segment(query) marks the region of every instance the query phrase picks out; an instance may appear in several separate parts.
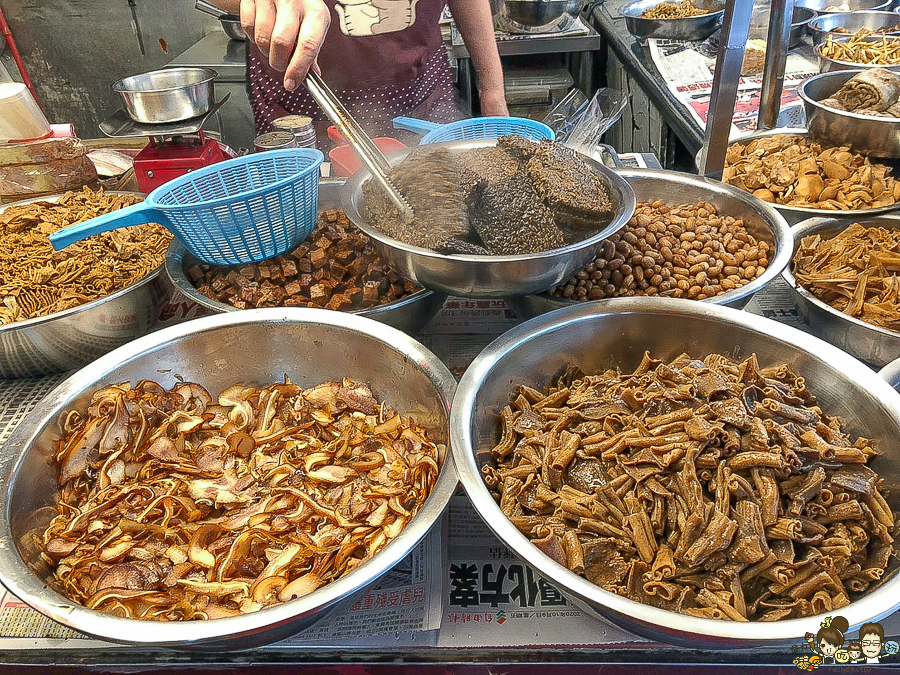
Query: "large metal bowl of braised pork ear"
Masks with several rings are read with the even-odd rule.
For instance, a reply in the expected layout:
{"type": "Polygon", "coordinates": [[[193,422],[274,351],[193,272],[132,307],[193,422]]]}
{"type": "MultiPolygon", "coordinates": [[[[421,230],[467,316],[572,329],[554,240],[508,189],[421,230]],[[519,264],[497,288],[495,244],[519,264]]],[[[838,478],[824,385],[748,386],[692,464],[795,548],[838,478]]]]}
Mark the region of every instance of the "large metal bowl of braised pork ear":
{"type": "Polygon", "coordinates": [[[617,298],[558,310],[521,324],[490,344],[464,373],[452,405],[451,442],[461,481],[476,510],[503,543],[582,608],[649,639],[694,648],[713,649],[801,644],[827,617],[844,616],[852,627],[884,618],[900,606],[895,513],[900,507],[900,394],[861,362],[815,337],[770,320],[727,307],[657,298],[617,298]]]}
{"type": "Polygon", "coordinates": [[[185,649],[245,649],[289,637],[320,618],[337,603],[364,589],[403,559],[440,518],[458,480],[447,452],[449,407],[456,383],[450,373],[433,354],[402,332],[367,318],[317,309],[274,308],[219,314],[171,327],[127,344],[71,376],[52,391],[6,442],[0,465],[4,501],[0,517],[0,582],[21,600],[52,619],[84,633],[114,642],[185,649]]]}
{"type": "Polygon", "coordinates": [[[541,292],[562,282],[589,263],[605,238],[622,228],[635,210],[634,192],[624,179],[602,164],[551,141],[537,143],[514,135],[498,139],[466,140],[421,146],[408,152],[394,154],[388,177],[411,205],[415,215],[411,220],[404,218],[364,169],[347,180],[342,197],[344,213],[370,238],[386,261],[404,277],[432,290],[464,297],[504,297],[541,292]]]}

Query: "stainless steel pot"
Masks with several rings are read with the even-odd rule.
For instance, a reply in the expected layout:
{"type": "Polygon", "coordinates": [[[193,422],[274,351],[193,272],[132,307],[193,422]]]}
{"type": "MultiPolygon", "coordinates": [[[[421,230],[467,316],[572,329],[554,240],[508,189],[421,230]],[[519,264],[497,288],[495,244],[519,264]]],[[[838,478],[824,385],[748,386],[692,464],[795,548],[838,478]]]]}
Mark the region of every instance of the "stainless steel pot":
{"type": "MultiPolygon", "coordinates": [[[[162,269],[162,264],[141,280],[109,295],[85,304],[46,316],[0,325],[0,378],[32,377],[70,370],[84,366],[100,356],[133,339],[149,332],[157,325],[159,312],[158,299],[161,294],[159,275],[162,269]]],[[[10,207],[43,201],[56,202],[63,195],[57,194],[18,201],[0,206],[0,214],[10,207]]],[[[110,191],[106,194],[130,195],[135,193],[110,191]]]]}
{"type": "MultiPolygon", "coordinates": [[[[461,380],[451,409],[451,442],[462,485],[478,513],[503,544],[566,594],[575,604],[623,628],[649,639],[696,649],[717,649],[760,646],[772,651],[781,645],[805,643],[804,634],[820,625],[825,615],[772,622],[747,623],[696,618],[660,609],[608,592],[555,562],[527,539],[504,515],[484,484],[480,471],[491,459],[490,451],[499,439],[499,414],[519,384],[542,389],[569,366],[576,365],[589,374],[617,366],[627,372],[638,365],[645,350],[664,360],[685,352],[700,356],[718,352],[740,360],[755,353],[763,366],[786,362],[803,377],[825,411],[845,419],[849,432],[877,439],[884,454],[871,463],[891,489],[889,500],[893,511],[900,507],[900,447],[900,395],[861,362],[817,338],[774,321],[726,307],[657,298],[628,298],[590,303],[553,312],[524,323],[498,338],[478,356],[461,380]]],[[[900,605],[900,561],[895,556],[878,586],[839,611],[853,627],[887,616],[900,605]]]]}
{"type": "MultiPolygon", "coordinates": [[[[819,63],[819,72],[824,73],[871,68],[876,66],[876,64],[871,64],[849,61],[844,61],[831,58],[826,56],[822,53],[822,49],[828,43],[820,43],[814,47],[814,52],[818,59],[819,63]]],[[[877,66],[895,72],[900,72],[900,63],[893,64],[877,64],[877,66]]],[[[899,39],[893,36],[888,36],[885,38],[869,38],[861,41],[864,42],[880,42],[886,38],[889,42],[899,39]]],[[[833,38],[833,42],[845,42],[849,40],[851,36],[843,36],[845,37],[833,38]]]]}
{"type": "MultiPolygon", "coordinates": [[[[443,294],[423,289],[411,295],[391,303],[375,307],[347,312],[379,321],[413,336],[420,332],[440,310],[447,296],[443,294]]],[[[233,306],[213,299],[199,292],[188,279],[185,270],[197,261],[180,242],[173,238],[168,251],[165,264],[166,272],[173,285],[184,295],[191,300],[215,313],[240,311],[233,306]]],[[[343,186],[343,182],[320,182],[318,202],[320,211],[336,208],[340,208],[340,192],[343,186]]]]}
{"type": "MultiPolygon", "coordinates": [[[[592,159],[581,156],[605,185],[615,214],[613,220],[599,232],[575,244],[540,253],[508,256],[446,255],[395,240],[369,224],[365,216],[365,206],[361,187],[371,174],[363,168],[347,180],[342,196],[343,209],[354,224],[371,237],[382,256],[399,274],[432,290],[461,297],[500,298],[544,291],[564,281],[590,262],[604,239],[620,229],[632,216],[635,206],[634,192],[625,180],[613,171],[592,159]]],[[[497,145],[496,138],[432,144],[434,148],[443,147],[456,151],[497,145]]],[[[408,155],[409,150],[391,154],[389,161],[395,165],[408,155]]]]}
{"type": "Polygon", "coordinates": [[[892,0],[798,0],[795,4],[814,10],[820,15],[841,12],[854,12],[864,10],[886,10],[891,6],[892,0]],[[841,7],[843,6],[847,8],[835,9],[827,9],[831,7],[841,7]]]}
{"type": "MultiPolygon", "coordinates": [[[[766,241],[774,252],[774,256],[763,275],[744,286],[700,302],[743,308],[753,295],[779,274],[789,263],[793,248],[793,240],[789,227],[783,217],[770,205],[735,187],[715,181],[678,172],[645,170],[621,170],[620,174],[633,187],[638,203],[660,200],[669,205],[691,204],[703,201],[714,205],[719,213],[741,219],[757,240],[766,241]]],[[[518,316],[527,319],[560,308],[583,303],[543,293],[506,299],[518,316]]]]}
{"type": "MultiPolygon", "coordinates": [[[[870,30],[877,30],[894,27],[900,24],[900,16],[892,11],[857,11],[828,14],[814,18],[809,23],[809,31],[812,36],[814,45],[825,42],[836,28],[845,28],[852,34],[863,28],[870,30]]],[[[886,33],[890,36],[900,35],[900,31],[886,33]]],[[[841,36],[838,32],[833,36],[841,36]]]]}
{"type": "Polygon", "coordinates": [[[627,30],[637,39],[667,39],[691,41],[703,41],[720,28],[724,17],[725,5],[724,0],[700,0],[693,3],[696,7],[709,10],[707,14],[691,17],[668,19],[652,19],[643,17],[644,12],[668,0],[635,0],[622,7],[621,12],[624,17],[627,30]]]}
{"type": "MultiPolygon", "coordinates": [[[[789,31],[789,48],[797,47],[801,43],[811,21],[817,17],[817,12],[795,4],[792,14],[792,22],[789,31]]],[[[766,39],[767,35],[770,12],[765,10],[754,14],[750,24],[749,39],[766,39]]]]}
{"type": "Polygon", "coordinates": [[[851,150],[868,156],[887,158],[900,158],[900,119],[878,117],[849,112],[826,106],[819,102],[835,94],[848,80],[864,70],[860,69],[824,73],[807,79],[801,83],[798,92],[804,103],[809,133],[817,139],[833,146],[848,146],[851,150]]]}
{"type": "MultiPolygon", "coordinates": [[[[824,209],[807,208],[777,204],[773,203],[772,206],[783,215],[788,224],[792,225],[813,217],[827,217],[832,218],[837,217],[848,220],[864,218],[900,209],[900,203],[878,208],[858,210],[839,211],[824,209]]],[[[737,144],[746,145],[759,138],[779,134],[806,136],[808,130],[800,128],[779,128],[770,130],[755,132],[731,141],[731,145],[737,144]]],[[[699,151],[696,159],[699,164],[699,151]]]]}
{"type": "MultiPolygon", "coordinates": [[[[872,325],[843,313],[819,299],[798,283],[792,272],[791,266],[787,266],[781,274],[793,292],[801,318],[810,328],[813,333],[863,361],[878,366],[882,366],[900,356],[900,332],[872,325]]],[[[846,220],[829,218],[814,218],[802,222],[790,228],[796,250],[803,237],[817,234],[826,239],[836,235],[850,224],[846,220]]],[[[883,215],[854,221],[868,227],[882,227],[893,230],[900,229],[900,216],[883,215]]]]}
{"type": "Polygon", "coordinates": [[[366,588],[403,559],[440,518],[458,482],[452,460],[446,455],[431,495],[405,529],[373,558],[337,580],[301,598],[251,614],[207,621],[165,622],[119,618],[74,604],[47,585],[49,571],[41,562],[27,533],[46,525],[55,513],[54,500],[58,487],[58,469],[49,458],[60,435],[59,419],[64,410],[85,409],[93,391],[112,383],[150,379],[170,388],[181,378],[202,384],[215,394],[237,382],[265,384],[282,380],[286,374],[296,383],[305,387],[343,376],[369,383],[378,396],[428,429],[434,442],[447,444],[449,409],[455,386],[454,378],[444,365],[422,345],[397,330],[366,318],[322,310],[278,308],[246,311],[206,317],[168,328],[125,345],[69,377],[49,394],[38,408],[17,427],[0,456],[0,477],[4,499],[0,515],[0,582],[21,600],[57,622],[101,639],[128,644],[198,650],[246,649],[289,637],[324,616],[336,603],[366,588]]]}
{"type": "Polygon", "coordinates": [[[141,123],[159,124],[175,122],[199,116],[207,113],[215,100],[213,83],[218,72],[209,68],[194,68],[182,67],[153,71],[125,78],[115,83],[112,87],[123,99],[127,113],[134,120],[141,123]]]}
{"type": "Polygon", "coordinates": [[[517,34],[530,34],[552,32],[561,26],[567,18],[572,19],[577,17],[586,0],[490,0],[494,26],[498,30],[505,32],[517,34]]]}

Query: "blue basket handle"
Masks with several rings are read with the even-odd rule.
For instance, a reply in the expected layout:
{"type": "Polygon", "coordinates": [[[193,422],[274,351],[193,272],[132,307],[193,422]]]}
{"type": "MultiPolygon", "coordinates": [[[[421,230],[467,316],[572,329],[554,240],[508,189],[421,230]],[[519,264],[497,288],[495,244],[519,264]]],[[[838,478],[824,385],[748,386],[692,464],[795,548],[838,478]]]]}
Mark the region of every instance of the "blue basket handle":
{"type": "Polygon", "coordinates": [[[59,230],[49,235],[49,240],[55,250],[61,250],[75,243],[95,234],[106,232],[122,227],[156,223],[164,224],[168,222],[164,217],[161,211],[142,202],[91,219],[59,230]]]}
{"type": "Polygon", "coordinates": [[[393,128],[409,131],[422,135],[426,134],[431,131],[438,128],[443,125],[427,121],[414,118],[402,117],[397,117],[393,119],[393,128]]]}

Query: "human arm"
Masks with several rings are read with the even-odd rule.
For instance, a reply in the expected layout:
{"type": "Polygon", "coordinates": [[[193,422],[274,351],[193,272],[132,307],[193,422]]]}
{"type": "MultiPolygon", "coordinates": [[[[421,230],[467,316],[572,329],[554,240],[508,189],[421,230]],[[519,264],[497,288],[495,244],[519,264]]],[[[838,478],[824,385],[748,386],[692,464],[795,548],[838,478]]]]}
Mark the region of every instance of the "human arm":
{"type": "Polygon", "coordinates": [[[489,0],[448,0],[448,5],[469,53],[478,78],[482,115],[509,115],[504,87],[502,66],[495,38],[489,0]]]}
{"type": "Polygon", "coordinates": [[[284,86],[289,91],[296,89],[305,77],[309,68],[313,66],[330,24],[330,13],[323,0],[212,0],[213,4],[230,13],[240,15],[242,25],[249,39],[256,44],[273,69],[284,72],[284,86]]]}

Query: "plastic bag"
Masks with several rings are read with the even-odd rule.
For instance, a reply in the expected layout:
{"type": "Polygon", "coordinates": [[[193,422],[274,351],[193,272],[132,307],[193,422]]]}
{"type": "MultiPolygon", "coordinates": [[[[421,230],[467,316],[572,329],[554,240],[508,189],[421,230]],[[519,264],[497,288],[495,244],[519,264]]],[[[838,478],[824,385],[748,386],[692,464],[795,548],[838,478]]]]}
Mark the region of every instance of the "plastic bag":
{"type": "Polygon", "coordinates": [[[571,92],[551,110],[543,122],[556,132],[556,141],[585,155],[591,155],[595,146],[599,144],[602,136],[620,117],[627,103],[626,97],[618,90],[611,88],[600,88],[589,102],[580,90],[575,89],[571,92]]]}
{"type": "Polygon", "coordinates": [[[80,189],[85,185],[94,185],[98,179],[95,167],[86,156],[86,149],[82,141],[72,138],[50,139],[28,143],[0,146],[0,201],[80,189]]]}

